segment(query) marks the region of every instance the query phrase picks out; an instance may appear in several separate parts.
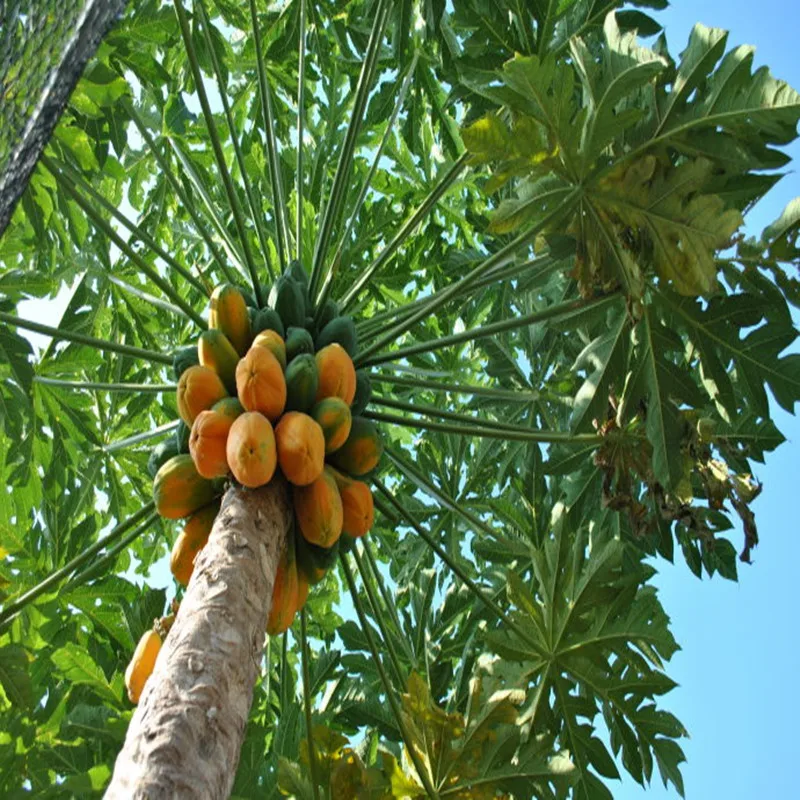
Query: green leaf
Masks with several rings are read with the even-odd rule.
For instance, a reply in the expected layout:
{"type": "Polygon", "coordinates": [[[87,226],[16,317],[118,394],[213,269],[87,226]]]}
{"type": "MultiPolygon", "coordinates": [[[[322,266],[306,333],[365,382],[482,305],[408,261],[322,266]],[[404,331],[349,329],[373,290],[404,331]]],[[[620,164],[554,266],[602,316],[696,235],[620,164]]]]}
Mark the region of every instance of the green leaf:
{"type": "Polygon", "coordinates": [[[27,653],[19,644],[6,644],[0,648],[0,685],[13,706],[24,708],[29,708],[33,701],[33,686],[29,671],[30,660],[27,653]]]}
{"type": "Polygon", "coordinates": [[[715,195],[703,193],[712,169],[711,163],[701,159],[663,170],[655,156],[645,156],[642,160],[633,164],[622,174],[606,179],[600,195],[600,202],[617,214],[623,223],[637,229],[647,236],[654,266],[661,277],[672,282],[679,293],[691,296],[711,293],[717,285],[716,251],[727,245],[731,237],[744,221],[736,209],[726,209],[721,199],[715,195]]]}
{"type": "Polygon", "coordinates": [[[74,685],[85,685],[92,689],[98,697],[107,701],[114,707],[120,707],[121,698],[108,682],[99,666],[84,649],[74,643],[70,642],[54,652],[50,657],[53,664],[63,678],[74,685]]]}
{"type": "Polygon", "coordinates": [[[607,332],[599,336],[589,343],[579,355],[573,366],[573,370],[587,370],[587,378],[575,396],[570,425],[571,429],[576,432],[588,429],[589,424],[595,419],[602,420],[606,417],[610,391],[623,373],[629,336],[629,317],[623,309],[609,320],[607,332]]]}
{"type": "Polygon", "coordinates": [[[778,219],[765,228],[760,239],[768,247],[768,251],[771,256],[784,261],[794,261],[800,257],[800,250],[798,246],[798,237],[800,237],[800,196],[789,202],[778,219]]]}
{"type": "Polygon", "coordinates": [[[0,329],[0,363],[7,364],[15,381],[25,394],[31,396],[34,371],[30,361],[33,351],[30,342],[3,325],[0,329]]]}
{"type": "MultiPolygon", "coordinates": [[[[692,387],[677,382],[675,370],[670,367],[664,352],[673,348],[665,329],[654,321],[650,312],[646,310],[636,329],[637,340],[617,416],[620,421],[628,421],[641,402],[646,404],[646,427],[647,437],[653,449],[652,458],[655,477],[668,491],[676,487],[685,475],[685,467],[680,449],[675,446],[681,439],[681,425],[676,402],[685,401],[692,387]]],[[[685,377],[678,372],[678,379],[685,377]]]]}

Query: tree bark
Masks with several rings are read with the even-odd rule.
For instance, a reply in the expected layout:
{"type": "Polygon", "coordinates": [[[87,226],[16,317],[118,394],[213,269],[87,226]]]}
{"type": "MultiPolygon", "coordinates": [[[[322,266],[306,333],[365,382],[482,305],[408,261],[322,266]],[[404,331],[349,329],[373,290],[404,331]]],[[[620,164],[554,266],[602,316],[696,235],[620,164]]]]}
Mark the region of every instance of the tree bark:
{"type": "Polygon", "coordinates": [[[276,479],[267,486],[254,491],[232,488],[226,493],[207,544],[196,559],[195,569],[172,628],[166,639],[131,722],[105,796],[106,800],[217,800],[230,797],[256,681],[260,669],[275,574],[289,524],[291,509],[285,482],[276,479]]]}

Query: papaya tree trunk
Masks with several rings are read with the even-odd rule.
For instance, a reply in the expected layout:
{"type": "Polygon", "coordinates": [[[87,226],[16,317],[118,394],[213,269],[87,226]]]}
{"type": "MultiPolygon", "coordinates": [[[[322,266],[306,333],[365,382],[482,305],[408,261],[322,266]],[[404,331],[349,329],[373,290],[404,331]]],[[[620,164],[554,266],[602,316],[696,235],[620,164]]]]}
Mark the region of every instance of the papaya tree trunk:
{"type": "Polygon", "coordinates": [[[276,479],[267,486],[254,491],[231,488],[226,492],[207,544],[197,558],[195,568],[172,629],[167,636],[132,719],[105,796],[107,800],[228,799],[233,785],[256,680],[260,669],[275,574],[291,516],[286,484],[276,479]]]}

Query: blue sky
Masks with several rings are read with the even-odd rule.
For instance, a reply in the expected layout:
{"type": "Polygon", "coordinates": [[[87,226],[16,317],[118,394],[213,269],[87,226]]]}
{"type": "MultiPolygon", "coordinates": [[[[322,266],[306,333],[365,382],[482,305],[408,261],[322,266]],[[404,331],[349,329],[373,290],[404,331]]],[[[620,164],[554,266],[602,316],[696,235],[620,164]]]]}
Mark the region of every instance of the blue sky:
{"type": "MultiPolygon", "coordinates": [[[[800,713],[800,696],[793,688],[800,669],[800,655],[796,566],[800,561],[800,516],[791,502],[800,465],[796,445],[800,440],[800,421],[778,410],[774,419],[788,440],[757,473],[765,488],[755,504],[761,543],[754,552],[752,566],[741,565],[738,585],[718,579],[699,581],[681,564],[657,563],[661,599],[672,620],[674,634],[683,648],[669,666],[669,675],[681,685],[665,699],[664,706],[678,716],[692,736],[682,744],[688,761],[684,766],[686,797],[693,800],[800,797],[792,767],[800,755],[796,726],[800,713]]],[[[796,0],[703,0],[702,4],[676,0],[672,8],[656,15],[665,27],[673,55],[683,50],[692,26],[697,22],[731,31],[727,46],[756,45],[756,66],[767,64],[775,75],[800,90],[800,3],[796,0]]],[[[789,200],[800,194],[800,178],[794,173],[787,175],[748,218],[748,231],[755,233],[776,218],[789,200]]],[[[664,790],[657,775],[649,791],[630,780],[610,787],[617,800],[676,798],[678,792],[664,790]]],[[[789,150],[797,166],[800,162],[800,147],[797,143],[789,150]]]]}

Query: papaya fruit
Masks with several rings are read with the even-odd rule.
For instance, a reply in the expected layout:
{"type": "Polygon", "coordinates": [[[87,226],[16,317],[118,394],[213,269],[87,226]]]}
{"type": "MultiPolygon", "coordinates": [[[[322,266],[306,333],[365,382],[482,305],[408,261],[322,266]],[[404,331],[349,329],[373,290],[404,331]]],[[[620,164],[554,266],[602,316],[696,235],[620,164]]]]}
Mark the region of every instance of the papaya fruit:
{"type": "Polygon", "coordinates": [[[315,340],[318,332],[318,329],[315,320],[313,316],[307,315],[304,323],[304,327],[309,333],[312,339],[315,340]]]}
{"type": "Polygon", "coordinates": [[[281,419],[275,429],[275,434],[278,462],[284,475],[290,483],[299,486],[310,484],[321,475],[324,465],[324,437],[320,426],[309,416],[300,412],[287,412],[281,419]]]}
{"type": "Polygon", "coordinates": [[[266,330],[274,330],[282,339],[285,334],[285,327],[278,313],[273,308],[266,308],[260,310],[253,316],[251,326],[251,332],[254,337],[266,330]]]}
{"type": "Polygon", "coordinates": [[[327,299],[323,305],[319,313],[317,321],[317,327],[321,332],[327,324],[339,316],[339,307],[337,302],[331,299],[327,299]]]}
{"type": "Polygon", "coordinates": [[[297,282],[288,275],[283,275],[273,285],[269,299],[269,305],[278,313],[285,328],[295,326],[299,327],[303,325],[306,314],[306,299],[303,285],[297,282]]]}
{"type": "Polygon", "coordinates": [[[325,468],[320,476],[313,482],[305,486],[294,486],[293,491],[293,501],[297,522],[302,534],[309,543],[325,548],[331,548],[341,535],[343,520],[343,511],[341,498],[334,478],[329,469],[325,468]]]}
{"type": "Polygon", "coordinates": [[[225,386],[217,373],[208,367],[195,365],[186,369],[179,379],[177,390],[177,406],[181,418],[190,428],[199,412],[210,408],[217,402],[228,395],[225,386]]]}
{"type": "Polygon", "coordinates": [[[220,503],[217,501],[194,513],[189,519],[176,539],[171,552],[170,563],[170,569],[174,577],[182,586],[186,587],[193,572],[195,557],[206,544],[220,509],[220,503]]]}
{"type": "Polygon", "coordinates": [[[298,356],[305,353],[314,355],[314,343],[311,335],[305,328],[299,327],[292,327],[287,330],[286,345],[286,355],[288,364],[298,356]]]}
{"type": "Polygon", "coordinates": [[[162,442],[157,445],[151,450],[147,466],[147,471],[150,477],[154,478],[160,467],[168,460],[178,454],[178,445],[175,437],[170,437],[169,439],[162,442]]]}
{"type": "Polygon", "coordinates": [[[343,316],[334,319],[321,329],[316,340],[316,346],[319,351],[329,345],[335,343],[339,343],[352,359],[357,353],[358,343],[356,329],[352,318],[348,316],[343,316]]]}
{"type": "Polygon", "coordinates": [[[285,546],[275,574],[270,611],[268,617],[266,631],[271,636],[285,632],[292,624],[297,608],[298,576],[293,538],[290,534],[287,538],[285,546]]]}
{"type": "Polygon", "coordinates": [[[178,454],[189,453],[189,442],[191,431],[191,427],[187,425],[181,418],[175,431],[175,440],[178,454]]]}
{"type": "Polygon", "coordinates": [[[199,360],[196,346],[189,345],[177,349],[173,355],[173,368],[176,379],[179,380],[184,372],[190,367],[199,364],[199,360]]]}
{"type": "Polygon", "coordinates": [[[316,398],[317,402],[327,397],[340,397],[349,407],[352,402],[355,394],[356,382],[355,370],[351,358],[341,345],[333,343],[318,351],[315,356],[319,373],[319,385],[316,398]]]}
{"type": "Polygon", "coordinates": [[[315,359],[312,355],[305,353],[293,359],[286,370],[285,376],[287,393],[286,410],[307,412],[314,404],[319,382],[318,370],[315,359]]]}
{"type": "Polygon", "coordinates": [[[241,484],[249,488],[256,488],[269,482],[274,475],[277,459],[275,438],[272,426],[267,418],[259,412],[246,412],[237,418],[231,426],[227,439],[226,452],[228,465],[236,480],[241,484]]]}
{"type": "Polygon", "coordinates": [[[287,360],[286,347],[283,339],[275,330],[265,330],[258,334],[253,341],[253,347],[259,346],[267,348],[274,355],[281,365],[282,370],[286,371],[287,360]]]}
{"type": "Polygon", "coordinates": [[[324,579],[326,573],[335,563],[339,550],[339,539],[331,548],[323,548],[306,541],[305,536],[299,535],[295,539],[298,573],[302,574],[311,585],[316,585],[324,579]]]}
{"type": "Polygon", "coordinates": [[[359,370],[356,374],[356,389],[353,401],[351,405],[351,413],[355,416],[362,414],[366,408],[371,398],[372,389],[371,382],[365,370],[359,370]]]}
{"type": "Polygon", "coordinates": [[[286,270],[286,274],[290,277],[297,283],[304,287],[308,288],[309,284],[309,278],[308,274],[300,261],[296,259],[291,261],[286,270]]]}
{"type": "Polygon", "coordinates": [[[242,414],[245,410],[241,404],[237,397],[226,397],[213,405],[211,410],[224,415],[232,422],[242,414]]]}
{"type": "Polygon", "coordinates": [[[213,501],[218,489],[212,481],[205,479],[198,473],[191,455],[181,454],[172,458],[162,465],[154,478],[153,495],[157,512],[163,517],[170,519],[179,519],[190,515],[213,501]]]}
{"type": "Polygon", "coordinates": [[[241,293],[244,298],[248,311],[251,310],[257,311],[259,308],[258,303],[254,294],[254,293],[249,290],[245,289],[240,289],[241,293]]]}
{"type": "Polygon", "coordinates": [[[125,672],[125,684],[129,700],[134,704],[138,704],[140,698],[145,685],[152,673],[162,644],[161,637],[152,629],[146,631],[139,640],[125,672]]]}
{"type": "Polygon", "coordinates": [[[359,538],[365,535],[373,525],[374,519],[374,506],[372,493],[369,486],[365,483],[351,478],[329,467],[337,486],[342,501],[343,513],[343,520],[342,531],[354,538],[359,538]]]}
{"type": "Polygon", "coordinates": [[[269,349],[260,346],[251,348],[236,368],[236,382],[238,397],[243,407],[248,411],[259,411],[271,421],[276,421],[283,412],[286,402],[286,383],[281,365],[269,349]]]}
{"type": "Polygon", "coordinates": [[[377,426],[370,420],[357,416],[353,418],[350,434],[341,448],[331,455],[331,463],[338,469],[354,476],[361,476],[373,470],[379,462],[382,452],[383,446],[377,426]]]}
{"type": "Polygon", "coordinates": [[[199,474],[204,478],[211,479],[223,477],[229,472],[228,467],[226,449],[228,435],[234,420],[222,413],[212,410],[208,410],[200,413],[194,421],[189,442],[190,453],[199,474]]]}
{"type": "Polygon", "coordinates": [[[215,289],[210,298],[209,323],[209,329],[215,329],[220,331],[232,345],[238,355],[244,355],[249,347],[251,339],[250,321],[247,303],[241,291],[236,287],[230,284],[222,284],[215,289]]]}
{"type": "Polygon", "coordinates": [[[213,329],[201,333],[198,339],[198,353],[200,364],[212,369],[218,374],[229,393],[235,393],[236,389],[235,374],[237,365],[239,361],[239,355],[233,345],[221,331],[213,329]]]}
{"type": "Polygon", "coordinates": [[[339,449],[349,436],[352,423],[352,417],[350,409],[346,403],[340,397],[327,397],[314,405],[309,415],[321,426],[325,442],[325,453],[330,454],[339,449]]]}

